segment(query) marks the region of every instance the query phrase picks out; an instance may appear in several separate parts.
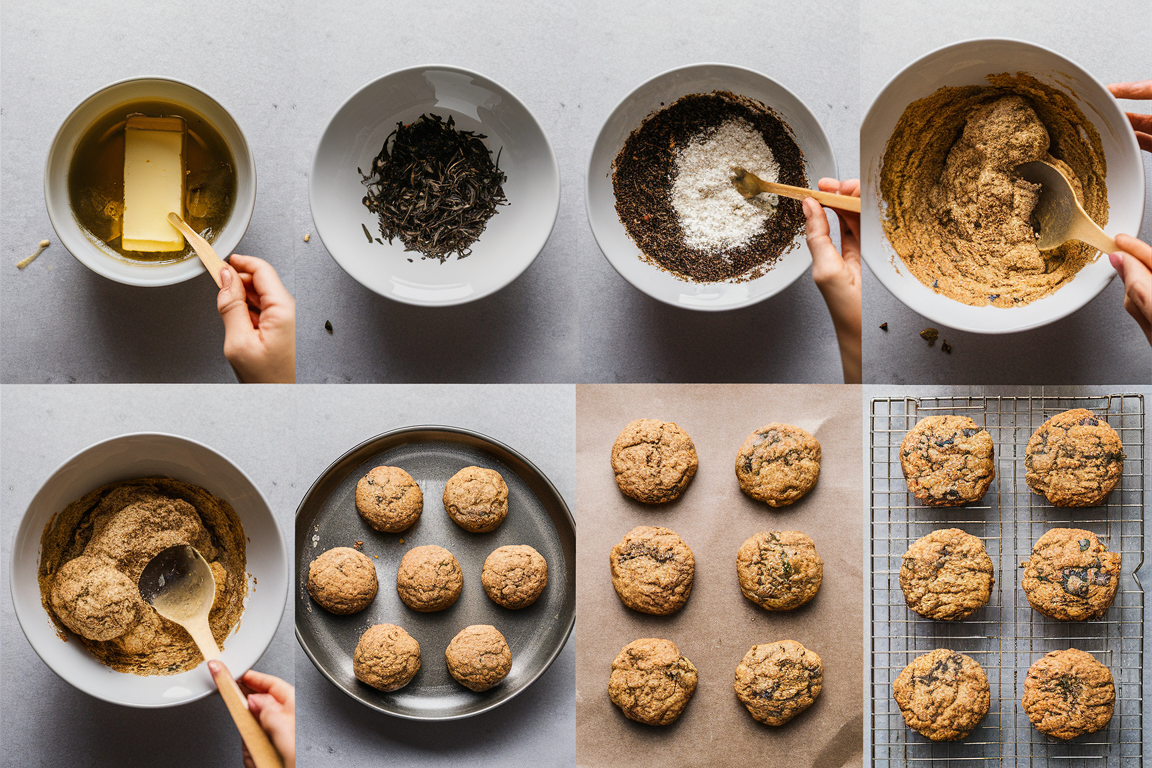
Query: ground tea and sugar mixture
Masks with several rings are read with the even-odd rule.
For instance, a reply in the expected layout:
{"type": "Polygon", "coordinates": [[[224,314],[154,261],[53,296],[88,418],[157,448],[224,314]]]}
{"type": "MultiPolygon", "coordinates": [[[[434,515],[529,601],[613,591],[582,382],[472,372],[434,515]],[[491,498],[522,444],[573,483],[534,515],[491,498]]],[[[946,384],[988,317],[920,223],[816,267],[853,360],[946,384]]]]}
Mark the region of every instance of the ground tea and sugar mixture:
{"type": "Polygon", "coordinates": [[[43,605],[58,630],[70,629],[99,661],[117,671],[145,675],[171,675],[194,668],[204,659],[185,630],[160,616],[142,600],[137,585],[144,567],[159,551],[183,543],[197,548],[209,563],[216,582],[216,596],[208,621],[220,647],[240,619],[247,590],[245,542],[242,526],[231,505],[200,488],[171,478],[155,477],[109,484],[95,490],[68,505],[49,522],[41,538],[41,554],[38,578],[43,605]]]}
{"type": "Polygon", "coordinates": [[[645,260],[687,281],[699,283],[752,280],[770,270],[803,229],[804,217],[800,202],[762,194],[746,201],[733,187],[734,168],[743,167],[765,180],[800,186],[808,186],[802,153],[787,126],[770,108],[754,100],[725,91],[688,95],[649,116],[629,137],[613,162],[613,185],[618,216],[645,260]]]}
{"type": "Polygon", "coordinates": [[[1024,73],[988,75],[989,86],[945,87],[907,106],[886,146],[881,168],[881,195],[888,207],[882,224],[889,241],[912,273],[936,292],[972,306],[1018,307],[1047,296],[1072,279],[1097,254],[1094,248],[1075,240],[1043,253],[1037,247],[1031,215],[1039,196],[1039,187],[1020,178],[1014,167],[1037,159],[1057,166],[1069,179],[1084,209],[1101,226],[1108,221],[1105,157],[1098,132],[1068,95],[1024,73]]]}

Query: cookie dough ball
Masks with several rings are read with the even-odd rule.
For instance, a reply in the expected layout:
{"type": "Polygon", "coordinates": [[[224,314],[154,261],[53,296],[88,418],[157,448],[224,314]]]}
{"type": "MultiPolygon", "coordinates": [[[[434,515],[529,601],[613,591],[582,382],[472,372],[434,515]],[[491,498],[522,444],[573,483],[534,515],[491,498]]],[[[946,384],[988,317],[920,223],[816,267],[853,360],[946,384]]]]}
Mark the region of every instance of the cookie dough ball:
{"type": "Polygon", "coordinates": [[[609,685],[609,698],[629,719],[649,725],[669,725],[679,718],[694,693],[698,680],[697,670],[689,660],[681,655],[676,645],[670,640],[648,638],[635,640],[624,647],[613,662],[609,685]]]}
{"type": "Polygon", "coordinates": [[[514,609],[524,608],[535,602],[547,585],[548,569],[546,560],[538,551],[528,545],[507,545],[494,550],[485,560],[481,577],[483,586],[490,599],[505,608],[514,609]]]}
{"type": "Polygon", "coordinates": [[[443,503],[450,517],[461,527],[470,532],[489,532],[495,530],[504,520],[508,511],[508,488],[502,476],[496,470],[472,466],[460,470],[447,482],[443,495],[443,503]]]}
{"type": "Polygon", "coordinates": [[[611,462],[617,485],[624,494],[638,501],[649,504],[665,503],[677,498],[688,486],[698,468],[698,459],[692,440],[686,432],[674,423],[651,419],[637,419],[627,424],[614,443],[611,453],[611,462]]]}
{"type": "Polygon", "coordinates": [[[414,479],[404,470],[398,467],[380,466],[371,470],[356,484],[356,507],[362,518],[377,531],[389,533],[401,532],[412,526],[421,515],[423,502],[422,492],[414,479]]]}
{"type": "Polygon", "coordinates": [[[946,649],[936,649],[917,658],[902,671],[893,684],[893,693],[907,726],[933,741],[956,741],[966,738],[987,714],[990,704],[990,690],[987,678],[981,666],[969,656],[946,649]]]}
{"type": "Polygon", "coordinates": [[[462,571],[456,558],[445,548],[434,545],[426,545],[411,549],[402,557],[397,574],[397,590],[401,599],[408,607],[421,612],[432,612],[446,609],[455,603],[462,591],[463,579],[462,571]]]}
{"type": "Polygon", "coordinates": [[[384,692],[399,690],[410,682],[421,666],[419,643],[400,627],[392,624],[381,624],[370,627],[361,637],[353,654],[353,670],[357,679],[384,692]]]}
{"type": "Polygon", "coordinates": [[[736,670],[734,688],[739,699],[757,721],[774,726],[783,725],[813,704],[821,692],[823,679],[821,659],[817,654],[791,639],[771,643],[755,645],[746,654],[736,670]]]}
{"type": "Polygon", "coordinates": [[[900,451],[901,466],[910,492],[921,503],[931,506],[957,506],[977,501],[982,498],[995,476],[994,447],[992,439],[988,432],[969,417],[952,415],[929,416],[918,422],[902,441],[900,451]]]}
{"type": "Polygon", "coordinates": [[[455,680],[473,691],[485,691],[501,682],[508,674],[512,665],[512,656],[508,645],[503,635],[491,625],[473,625],[462,630],[452,639],[445,652],[448,671],[455,680]]]}
{"type": "Polygon", "coordinates": [[[750,434],[738,451],[735,468],[741,490],[748,495],[773,507],[789,506],[810,491],[816,484],[820,472],[821,449],[819,442],[805,430],[787,424],[771,423],[750,434]]]}
{"type": "Polygon", "coordinates": [[[1027,483],[1035,493],[1045,496],[1050,503],[1059,507],[1084,507],[1102,504],[1121,477],[1125,456],[1119,436],[1106,420],[1085,409],[1074,409],[1055,415],[1039,427],[1027,443],[1025,462],[1027,483]]]}
{"type": "Polygon", "coordinates": [[[55,575],[49,600],[57,616],[68,629],[85,638],[96,641],[109,641],[121,636],[135,623],[142,600],[137,586],[125,575],[103,559],[81,556],[66,562],[55,575]]]}
{"type": "Polygon", "coordinates": [[[805,534],[795,531],[762,531],[746,540],[737,552],[737,572],[741,591],[746,598],[769,611],[790,610],[804,605],[816,595],[821,585],[823,562],[817,552],[813,541],[805,534]]]}
{"type": "Polygon", "coordinates": [[[675,532],[663,527],[639,526],[630,531],[610,552],[610,562],[613,585],[622,602],[629,608],[646,614],[665,615],[677,611],[686,603],[691,591],[694,575],[694,558],[691,550],[675,532]]]}
{"type": "Polygon", "coordinates": [[[1042,614],[1060,620],[1079,621],[1101,617],[1108,609],[1114,600],[1120,577],[1121,554],[1109,551],[1093,532],[1081,529],[1055,528],[1044,534],[1034,545],[1031,556],[1023,564],[1022,587],[1032,607],[1042,614]]]}
{"type": "Polygon", "coordinates": [[[903,556],[899,580],[907,605],[914,612],[931,619],[956,620],[965,618],[987,603],[994,582],[993,565],[980,539],[961,530],[953,528],[934,531],[914,542],[903,556]]]}
{"type": "Polygon", "coordinates": [[[1109,670],[1089,653],[1076,649],[1052,651],[1031,666],[1026,677],[1022,701],[1023,709],[1036,729],[1047,735],[1066,740],[1107,728],[1113,713],[1115,694],[1112,675],[1109,670]]]}
{"type": "Polygon", "coordinates": [[[346,547],[337,547],[323,553],[309,565],[307,584],[307,590],[315,602],[328,611],[339,615],[353,614],[363,610],[372,602],[378,592],[378,583],[374,565],[369,558],[357,550],[346,547]]]}

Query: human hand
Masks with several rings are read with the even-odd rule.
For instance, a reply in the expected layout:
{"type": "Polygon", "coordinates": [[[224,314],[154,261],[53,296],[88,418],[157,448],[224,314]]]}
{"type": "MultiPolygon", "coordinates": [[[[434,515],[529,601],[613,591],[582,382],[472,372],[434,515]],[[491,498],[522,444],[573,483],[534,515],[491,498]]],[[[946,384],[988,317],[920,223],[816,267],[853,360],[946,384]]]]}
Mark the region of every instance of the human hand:
{"type": "Polygon", "coordinates": [[[1117,234],[1114,239],[1121,251],[1109,255],[1109,261],[1121,278],[1125,286],[1124,307],[1136,321],[1152,345],[1152,247],[1135,238],[1122,234],[1117,234]]]}
{"type": "MultiPolygon", "coordinates": [[[[1147,81],[1111,84],[1107,87],[1117,99],[1142,100],[1152,100],[1152,80],[1147,81]]],[[[1126,113],[1129,120],[1135,132],[1139,146],[1145,151],[1152,152],[1152,115],[1133,113],[1126,113]]]]}
{"type": "MultiPolygon", "coordinates": [[[[240,679],[241,687],[251,691],[247,696],[248,707],[268,736],[284,761],[285,768],[294,768],[294,687],[279,678],[249,669],[240,679]]],[[[246,747],[243,748],[243,763],[246,768],[256,768],[246,747]]]]}
{"type": "Polygon", "coordinates": [[[273,267],[263,259],[233,254],[220,273],[222,287],[218,295],[217,306],[225,327],[224,354],[242,383],[295,383],[295,304],[293,298],[284,287],[273,267]]]}
{"type": "MultiPolygon", "coordinates": [[[[837,251],[830,236],[830,226],[822,206],[812,198],[805,198],[802,203],[806,219],[806,237],[813,259],[813,279],[823,296],[833,320],[841,353],[845,383],[862,383],[861,344],[862,302],[861,281],[860,214],[836,210],[840,223],[842,256],[837,251]]],[[[860,180],[841,181],[824,177],[817,186],[821,191],[860,197],[860,180]]]]}

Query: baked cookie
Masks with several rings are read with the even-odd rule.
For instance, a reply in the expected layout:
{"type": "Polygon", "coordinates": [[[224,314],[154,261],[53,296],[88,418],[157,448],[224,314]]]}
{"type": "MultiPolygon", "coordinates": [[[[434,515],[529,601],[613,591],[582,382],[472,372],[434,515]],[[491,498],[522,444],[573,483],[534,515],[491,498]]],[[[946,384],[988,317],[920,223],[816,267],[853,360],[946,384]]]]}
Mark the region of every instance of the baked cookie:
{"type": "Polygon", "coordinates": [[[326,551],[310,563],[306,588],[314,601],[323,608],[333,613],[342,615],[353,614],[363,610],[372,602],[378,591],[377,576],[373,562],[359,551],[346,547],[339,547],[326,551]]]}
{"type": "Polygon", "coordinates": [[[956,620],[965,618],[987,603],[994,582],[993,565],[980,539],[961,530],[952,528],[934,531],[914,542],[903,556],[899,580],[907,605],[914,612],[931,619],[956,620]]]}
{"type": "Polygon", "coordinates": [[[737,573],[741,591],[746,598],[769,611],[791,610],[805,604],[816,595],[821,585],[823,562],[817,552],[813,541],[805,534],[795,531],[761,531],[746,540],[737,552],[737,573]]]}
{"type": "Polygon", "coordinates": [[[964,739],[973,731],[988,712],[990,704],[990,690],[987,678],[981,666],[969,656],[946,649],[936,649],[917,658],[904,669],[893,683],[893,695],[901,711],[907,726],[933,741],[954,741],[964,739]]]}
{"type": "Polygon", "coordinates": [[[1022,587],[1032,607],[1042,614],[1056,619],[1075,621],[1098,618],[1106,612],[1114,600],[1120,576],[1121,555],[1110,551],[1092,532],[1080,529],[1054,528],[1045,533],[1034,545],[1031,556],[1021,564],[1024,569],[1022,587]]]}
{"type": "Polygon", "coordinates": [[[423,500],[422,493],[416,481],[404,470],[398,467],[382,466],[373,469],[357,482],[355,498],[357,510],[363,519],[379,532],[401,532],[413,525],[421,515],[423,500]]]}
{"type": "Polygon", "coordinates": [[[611,462],[617,485],[624,494],[643,503],[655,504],[668,502],[678,497],[688,486],[698,468],[698,458],[692,441],[688,434],[675,423],[651,419],[638,419],[629,423],[618,436],[611,451],[611,462]]]}
{"type": "Polygon", "coordinates": [[[508,512],[508,487],[499,472],[486,468],[471,466],[460,470],[448,480],[443,495],[443,504],[450,517],[461,527],[470,532],[489,532],[495,530],[504,520],[508,512]]]}
{"type": "Polygon", "coordinates": [[[823,679],[821,658],[794,640],[783,640],[771,643],[755,645],[750,649],[736,669],[734,688],[739,699],[757,721],[774,726],[783,725],[813,704],[821,692],[823,679]]]}
{"type": "Polygon", "coordinates": [[[81,555],[66,562],[55,574],[49,600],[61,622],[77,635],[95,641],[109,641],[122,636],[136,624],[139,611],[143,603],[138,586],[116,567],[114,562],[106,558],[81,555]]]}
{"type": "Polygon", "coordinates": [[[698,680],[697,670],[689,660],[681,655],[676,645],[670,640],[648,638],[635,640],[624,647],[613,662],[608,688],[610,699],[629,719],[649,725],[668,725],[678,719],[694,693],[698,680]]]}
{"type": "Polygon", "coordinates": [[[353,670],[357,679],[384,692],[394,691],[408,684],[421,666],[419,643],[400,627],[390,624],[379,624],[371,627],[363,633],[353,654],[353,670]]]}
{"type": "Polygon", "coordinates": [[[463,629],[452,639],[445,652],[448,671],[455,680],[473,691],[484,691],[500,683],[508,674],[512,665],[511,651],[503,635],[491,625],[473,625],[463,629]]]}
{"type": "Polygon", "coordinates": [[[1086,507],[1102,504],[1121,477],[1125,456],[1119,436],[1106,420],[1085,409],[1074,409],[1056,415],[1042,424],[1028,441],[1025,460],[1027,483],[1034,492],[1045,497],[1052,505],[1060,507],[1086,507]]]}
{"type": "Polygon", "coordinates": [[[548,569],[546,560],[538,551],[528,545],[507,545],[494,550],[485,560],[481,576],[482,583],[486,593],[497,604],[510,609],[522,609],[534,603],[547,585],[548,569]]]}
{"type": "Polygon", "coordinates": [[[633,529],[610,552],[610,562],[613,585],[622,602],[629,608],[646,614],[665,615],[677,611],[686,603],[691,591],[694,574],[694,558],[690,549],[677,534],[667,528],[647,526],[640,526],[633,529]]]}
{"type": "Polygon", "coordinates": [[[994,444],[988,432],[967,416],[939,415],[925,418],[918,422],[902,441],[900,452],[901,465],[909,490],[918,501],[929,506],[957,506],[980,500],[995,477],[994,444]]]}
{"type": "Polygon", "coordinates": [[[1115,698],[1113,678],[1109,670],[1089,653],[1074,648],[1050,652],[1030,666],[1024,685],[1023,708],[1035,728],[1044,734],[1065,740],[1106,728],[1112,716],[1115,698]]]}
{"type": "Polygon", "coordinates": [[[401,599],[408,607],[421,612],[433,612],[448,608],[457,600],[462,590],[463,576],[459,563],[447,549],[434,545],[423,545],[410,550],[402,557],[397,574],[397,590],[401,599]]]}
{"type": "Polygon", "coordinates": [[[810,433],[798,427],[777,423],[771,423],[750,434],[741,446],[736,457],[735,469],[741,490],[748,495],[773,507],[789,506],[810,491],[818,480],[821,456],[821,445],[810,433]]]}

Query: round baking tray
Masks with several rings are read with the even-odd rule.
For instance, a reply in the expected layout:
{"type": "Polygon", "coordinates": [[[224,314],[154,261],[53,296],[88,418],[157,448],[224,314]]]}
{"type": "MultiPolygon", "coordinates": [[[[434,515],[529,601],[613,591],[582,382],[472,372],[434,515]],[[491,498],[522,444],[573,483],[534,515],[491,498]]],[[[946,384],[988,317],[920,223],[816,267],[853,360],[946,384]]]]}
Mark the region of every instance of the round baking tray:
{"type": "Polygon", "coordinates": [[[575,523],[565,501],[545,475],[524,456],[502,443],[470,430],[441,426],[412,426],[376,436],[349,450],[322,473],[305,495],[296,513],[296,550],[295,623],[297,640],[316,668],[343,692],[366,706],[397,717],[427,721],[459,719],[488,711],[510,700],[540,677],[561,652],[575,622],[575,523]],[[323,552],[336,546],[355,546],[357,541],[376,566],[380,592],[367,610],[348,616],[333,615],[313,603],[305,588],[309,563],[323,552]],[[435,613],[419,613],[402,604],[394,587],[399,559],[411,548],[429,544],[444,546],[456,556],[464,573],[463,593],[452,607],[435,613]],[[356,680],[352,667],[352,653],[363,631],[381,622],[400,625],[421,644],[421,668],[408,686],[386,694],[356,680]],[[380,534],[365,523],[355,509],[355,485],[373,466],[396,465],[413,475],[424,496],[423,514],[415,525],[399,534],[380,534]],[[442,505],[445,482],[459,470],[472,464],[500,471],[509,489],[509,516],[494,532],[479,534],[466,532],[450,520],[442,505]],[[489,600],[479,580],[485,558],[497,547],[524,543],[537,549],[549,563],[548,585],[538,600],[526,609],[508,610],[489,600]],[[464,626],[491,623],[506,637],[512,652],[513,667],[503,682],[485,692],[472,692],[449,676],[443,654],[450,641],[464,626]]]}

